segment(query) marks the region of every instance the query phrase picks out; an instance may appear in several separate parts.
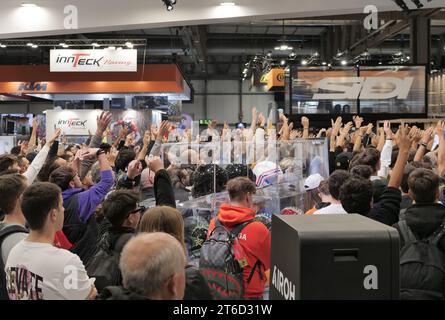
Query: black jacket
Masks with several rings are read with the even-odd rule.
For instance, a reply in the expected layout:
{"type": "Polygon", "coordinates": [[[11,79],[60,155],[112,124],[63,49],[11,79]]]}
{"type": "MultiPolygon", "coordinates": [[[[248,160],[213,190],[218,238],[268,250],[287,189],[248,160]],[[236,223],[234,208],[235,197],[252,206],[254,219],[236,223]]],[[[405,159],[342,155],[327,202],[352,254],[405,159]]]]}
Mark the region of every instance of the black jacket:
{"type": "Polygon", "coordinates": [[[399,189],[391,187],[387,187],[384,191],[380,198],[379,202],[375,204],[368,215],[368,217],[374,220],[378,221],[387,225],[391,226],[399,221],[400,206],[401,200],[401,192],[399,189]]]}
{"type": "Polygon", "coordinates": [[[186,282],[184,300],[213,300],[210,290],[204,278],[200,272],[196,267],[192,266],[186,266],[186,282]]]}
{"type": "Polygon", "coordinates": [[[121,286],[109,286],[111,287],[106,287],[101,294],[99,298],[101,300],[150,300],[145,297],[137,293],[130,291],[126,289],[121,286]]]}
{"type": "Polygon", "coordinates": [[[171,179],[168,173],[165,169],[162,169],[157,172],[155,176],[154,183],[154,191],[156,202],[156,206],[170,206],[176,208],[175,196],[172,184],[171,179]]]}
{"type": "MultiPolygon", "coordinates": [[[[439,203],[433,203],[429,204],[415,204],[407,208],[405,212],[405,218],[408,226],[414,234],[418,239],[423,239],[427,238],[440,228],[445,219],[445,206],[439,203]]],[[[445,237],[442,237],[439,243],[439,247],[445,254],[445,237]]],[[[400,240],[402,248],[404,246],[404,242],[402,238],[400,240]]],[[[400,232],[399,228],[397,224],[393,226],[400,232]]]]}

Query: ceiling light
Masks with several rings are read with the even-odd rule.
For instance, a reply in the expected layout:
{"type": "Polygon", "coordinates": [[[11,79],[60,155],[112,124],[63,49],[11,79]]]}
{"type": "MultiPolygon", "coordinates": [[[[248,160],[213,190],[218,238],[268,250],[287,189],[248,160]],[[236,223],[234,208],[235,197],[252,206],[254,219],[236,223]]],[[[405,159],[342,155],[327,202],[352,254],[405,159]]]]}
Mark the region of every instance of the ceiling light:
{"type": "Polygon", "coordinates": [[[328,67],[331,67],[333,65],[330,63],[329,62],[328,67]]]}
{"type": "Polygon", "coordinates": [[[341,63],[344,67],[345,66],[349,63],[345,60],[342,60],[341,63]]]}
{"type": "Polygon", "coordinates": [[[2,45],[1,43],[0,48],[6,48],[7,46],[3,44],[2,45]]]}
{"type": "Polygon", "coordinates": [[[92,46],[95,47],[99,47],[101,46],[97,43],[92,43],[92,46]]]}
{"type": "Polygon", "coordinates": [[[272,56],[272,52],[268,52],[267,55],[267,57],[271,57],[272,56]]]}
{"type": "Polygon", "coordinates": [[[69,45],[64,44],[62,47],[65,48],[69,48],[69,45]]]}
{"type": "Polygon", "coordinates": [[[224,2],[220,3],[220,6],[233,6],[237,5],[233,2],[224,2]]]}
{"type": "Polygon", "coordinates": [[[301,63],[303,65],[307,65],[308,63],[308,61],[306,60],[302,60],[301,63]]]}
{"type": "Polygon", "coordinates": [[[59,43],[60,46],[65,46],[67,44],[63,43],[59,43]]]}
{"type": "Polygon", "coordinates": [[[166,7],[167,11],[172,11],[174,9],[174,5],[175,5],[177,1],[175,0],[162,0],[164,4],[166,7]]]}
{"type": "Polygon", "coordinates": [[[117,51],[121,51],[122,49],[122,47],[117,47],[116,49],[117,51]]]}
{"type": "Polygon", "coordinates": [[[22,2],[21,7],[29,8],[33,8],[38,7],[38,5],[33,3],[23,3],[22,2]]]}
{"type": "Polygon", "coordinates": [[[114,46],[109,46],[108,49],[111,50],[116,50],[116,47],[114,46]]]}
{"type": "Polygon", "coordinates": [[[34,49],[39,47],[37,46],[39,45],[32,45],[32,49],[33,47],[34,49]]]}
{"type": "Polygon", "coordinates": [[[28,46],[32,47],[33,45],[33,43],[27,43],[27,47],[28,46]]]}
{"type": "Polygon", "coordinates": [[[125,45],[129,48],[131,49],[135,46],[130,42],[126,42],[125,45]]]}
{"type": "Polygon", "coordinates": [[[377,64],[382,65],[382,62],[381,61],[377,64]]]}
{"type": "Polygon", "coordinates": [[[285,60],[281,60],[280,64],[283,66],[287,63],[286,62],[285,60]]]}
{"type": "Polygon", "coordinates": [[[322,62],[322,65],[325,66],[326,66],[327,63],[326,62],[322,62]]]}

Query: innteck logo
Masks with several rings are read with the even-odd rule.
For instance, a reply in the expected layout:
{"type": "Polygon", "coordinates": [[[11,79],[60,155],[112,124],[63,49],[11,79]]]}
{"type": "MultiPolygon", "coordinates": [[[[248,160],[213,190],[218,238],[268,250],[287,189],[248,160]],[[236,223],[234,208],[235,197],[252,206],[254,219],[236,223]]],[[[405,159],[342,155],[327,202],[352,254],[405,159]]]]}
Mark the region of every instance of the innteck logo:
{"type": "Polygon", "coordinates": [[[272,283],[273,285],[280,294],[287,300],[295,300],[295,292],[296,288],[294,284],[275,266],[274,265],[273,272],[272,283]]]}
{"type": "Polygon", "coordinates": [[[99,57],[93,58],[88,58],[92,55],[88,53],[72,53],[74,54],[67,55],[59,54],[56,59],[55,64],[58,65],[71,64],[73,68],[77,68],[80,66],[89,67],[87,66],[95,67],[99,68],[108,65],[117,65],[129,66],[133,63],[128,60],[122,60],[110,58],[106,58],[106,56],[99,57]]]}
{"type": "Polygon", "coordinates": [[[102,57],[98,59],[93,59],[81,58],[90,56],[90,54],[82,53],[76,53],[69,56],[63,56],[59,55],[56,60],[56,63],[60,64],[67,63],[71,63],[74,68],[80,65],[83,66],[95,66],[100,67],[100,63],[103,59],[105,57],[102,57]]]}
{"type": "Polygon", "coordinates": [[[407,77],[403,79],[394,77],[341,77],[337,78],[333,77],[328,77],[318,81],[317,88],[324,91],[331,91],[336,93],[318,93],[313,96],[313,100],[354,100],[358,99],[369,100],[383,100],[395,98],[403,100],[408,98],[414,79],[413,77],[407,77]]]}
{"type": "Polygon", "coordinates": [[[86,127],[86,122],[89,120],[83,120],[83,121],[78,118],[73,118],[75,119],[61,120],[63,119],[58,120],[57,124],[66,126],[69,128],[73,128],[82,129],[86,127]]]}

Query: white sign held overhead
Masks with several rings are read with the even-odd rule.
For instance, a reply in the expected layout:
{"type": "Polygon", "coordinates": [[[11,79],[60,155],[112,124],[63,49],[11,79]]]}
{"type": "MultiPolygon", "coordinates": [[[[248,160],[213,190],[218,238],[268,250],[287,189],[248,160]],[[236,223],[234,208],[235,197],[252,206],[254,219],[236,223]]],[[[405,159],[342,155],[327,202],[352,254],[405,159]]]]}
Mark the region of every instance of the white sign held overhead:
{"type": "Polygon", "coordinates": [[[50,71],[53,72],[137,72],[137,50],[133,49],[111,50],[113,49],[77,50],[72,50],[59,49],[50,51],[50,71]]]}
{"type": "Polygon", "coordinates": [[[97,130],[97,115],[98,117],[103,110],[48,110],[46,113],[46,136],[50,138],[56,129],[60,128],[63,133],[68,136],[88,136],[88,129],[93,133],[97,130]]]}

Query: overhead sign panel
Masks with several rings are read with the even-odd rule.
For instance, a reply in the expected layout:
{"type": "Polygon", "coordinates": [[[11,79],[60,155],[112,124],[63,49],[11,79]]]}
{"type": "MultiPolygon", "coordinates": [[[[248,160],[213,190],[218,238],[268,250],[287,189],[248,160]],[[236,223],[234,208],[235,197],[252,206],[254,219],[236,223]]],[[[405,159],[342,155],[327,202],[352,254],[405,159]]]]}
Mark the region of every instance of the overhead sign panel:
{"type": "Polygon", "coordinates": [[[133,49],[128,49],[116,50],[112,49],[94,50],[67,50],[62,49],[58,50],[50,50],[50,71],[53,72],[137,72],[137,50],[133,49]]]}

